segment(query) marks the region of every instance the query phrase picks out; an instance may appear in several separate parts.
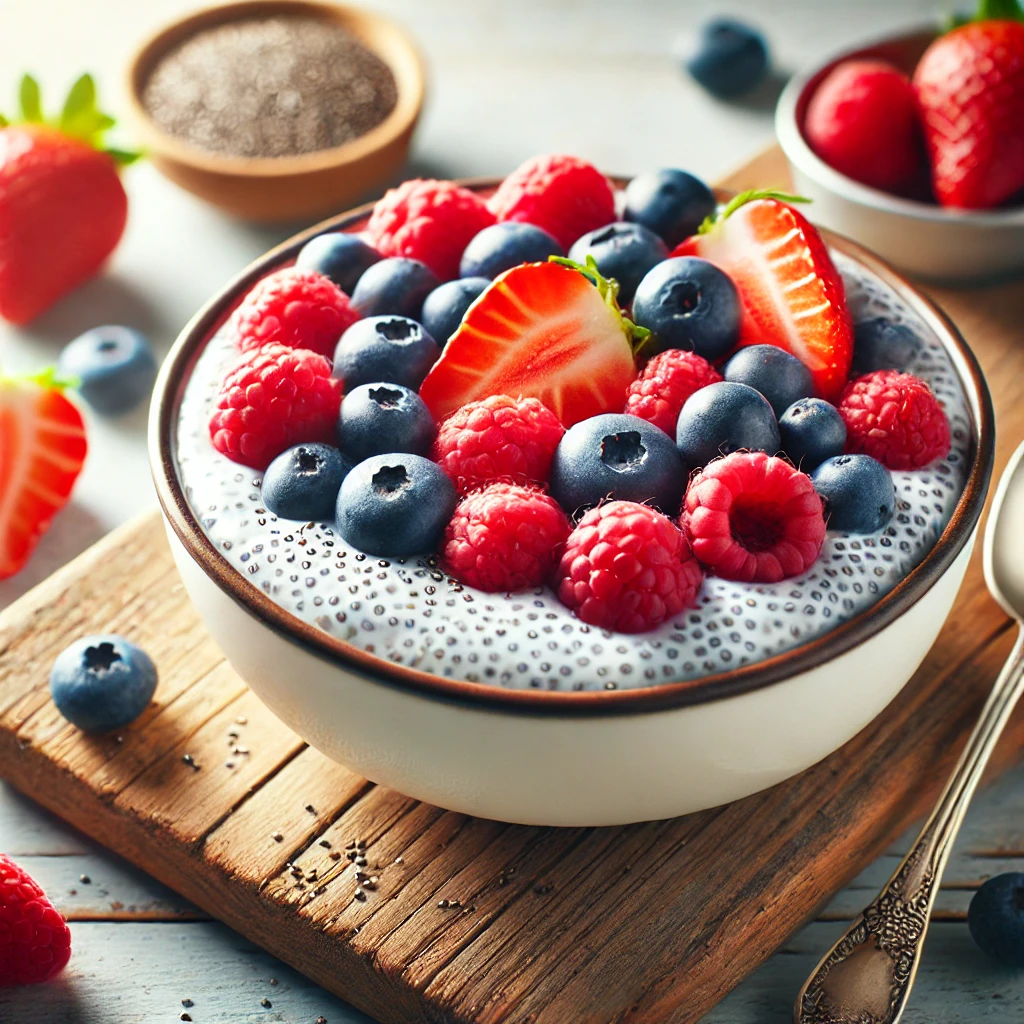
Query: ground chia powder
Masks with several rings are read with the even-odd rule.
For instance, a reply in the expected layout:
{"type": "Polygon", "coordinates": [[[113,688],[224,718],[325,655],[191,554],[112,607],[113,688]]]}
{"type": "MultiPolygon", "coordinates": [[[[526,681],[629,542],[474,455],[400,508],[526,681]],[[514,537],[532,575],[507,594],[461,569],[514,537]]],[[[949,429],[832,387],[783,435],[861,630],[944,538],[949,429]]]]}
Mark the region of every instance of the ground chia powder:
{"type": "Polygon", "coordinates": [[[206,150],[238,156],[281,157],[331,148],[363,135],[384,120],[396,105],[397,91],[394,77],[386,64],[337,23],[310,16],[253,17],[206,29],[170,49],[157,63],[145,83],[141,96],[146,110],[164,130],[206,150]]]}

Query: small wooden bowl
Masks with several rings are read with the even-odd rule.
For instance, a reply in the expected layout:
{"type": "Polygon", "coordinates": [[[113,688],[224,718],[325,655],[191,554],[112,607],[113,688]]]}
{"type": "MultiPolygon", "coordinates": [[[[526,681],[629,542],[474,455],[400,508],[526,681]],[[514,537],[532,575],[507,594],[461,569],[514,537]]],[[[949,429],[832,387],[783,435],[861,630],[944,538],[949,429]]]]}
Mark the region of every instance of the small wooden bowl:
{"type": "Polygon", "coordinates": [[[313,218],[351,205],[394,176],[404,161],[423,103],[425,84],[423,62],[410,37],[394,23],[372,12],[320,0],[244,0],[198,11],[171,24],[147,40],[136,53],[129,66],[128,95],[136,131],[152,163],[170,180],[231,214],[253,221],[276,222],[313,218]],[[142,101],[142,90],[158,60],[174,45],[207,28],[254,16],[309,15],[338,23],[380,57],[390,67],[397,85],[397,104],[385,120],[367,133],[338,147],[293,156],[252,158],[224,155],[202,149],[164,131],[147,112],[142,101]]]}

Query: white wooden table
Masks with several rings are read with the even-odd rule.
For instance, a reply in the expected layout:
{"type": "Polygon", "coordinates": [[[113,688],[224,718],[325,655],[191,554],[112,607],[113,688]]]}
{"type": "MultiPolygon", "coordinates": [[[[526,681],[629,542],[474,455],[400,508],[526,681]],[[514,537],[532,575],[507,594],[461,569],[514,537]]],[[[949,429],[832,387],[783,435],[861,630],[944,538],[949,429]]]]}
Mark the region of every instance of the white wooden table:
{"type": "MultiPolygon", "coordinates": [[[[502,173],[533,153],[558,150],[581,154],[611,171],[630,174],[653,166],[682,166],[709,178],[721,175],[772,139],[770,94],[743,105],[723,105],[704,95],[679,72],[670,52],[673,36],[692,30],[721,4],[675,0],[369,0],[368,5],[401,19],[419,39],[431,66],[430,98],[408,174],[451,176],[502,173]]],[[[125,1024],[177,1020],[185,998],[196,1024],[263,1022],[350,1024],[365,1018],[86,839],[62,825],[0,783],[0,848],[26,865],[73,922],[74,960],[57,984],[0,993],[0,1024],[125,1024]]],[[[126,175],[132,203],[128,232],[108,272],[25,330],[0,326],[0,365],[25,370],[51,362],[67,339],[100,322],[125,322],[148,331],[162,352],[199,304],[226,279],[290,230],[249,227],[222,217],[140,165],[126,175]]],[[[1024,976],[988,965],[969,940],[963,919],[971,892],[989,873],[1024,868],[1024,770],[1002,780],[976,803],[949,872],[907,1024],[1024,1020],[1024,976]]],[[[120,78],[133,45],[149,30],[195,4],[188,0],[0,0],[0,111],[12,109],[15,79],[23,68],[37,72],[54,103],[81,70],[93,70],[114,112],[123,109],[120,78]]],[[[62,514],[25,573],[0,585],[1,608],[120,521],[152,505],[142,412],[116,422],[90,421],[92,454],[71,506],[62,514]]],[[[919,22],[937,7],[928,0],[736,0],[727,10],[767,27],[781,68],[794,67],[860,37],[919,22]]],[[[708,1024],[775,1024],[788,1020],[792,995],[821,952],[888,874],[899,855],[899,845],[833,901],[823,914],[705,1019],[708,1024]]]]}

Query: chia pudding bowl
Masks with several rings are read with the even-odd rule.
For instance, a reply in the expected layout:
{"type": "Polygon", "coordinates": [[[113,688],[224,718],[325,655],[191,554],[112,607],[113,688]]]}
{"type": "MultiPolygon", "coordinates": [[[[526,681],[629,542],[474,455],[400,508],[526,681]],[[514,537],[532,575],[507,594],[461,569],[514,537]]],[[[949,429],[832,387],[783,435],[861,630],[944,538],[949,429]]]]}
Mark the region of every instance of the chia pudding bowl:
{"type": "MultiPolygon", "coordinates": [[[[212,448],[206,426],[220,379],[236,354],[223,327],[255,282],[292,262],[305,242],[326,231],[360,231],[371,213],[368,205],[315,226],[260,258],[213,298],[182,332],[160,373],[149,426],[152,468],[173,554],[190,598],[236,671],[279,718],[308,743],[374,782],[451,810],[522,824],[593,826],[666,818],[737,800],[793,776],[837,749],[877,716],[913,676],[949,614],[970,558],[993,464],[994,426],[990,397],[976,359],[954,326],[936,306],[876,257],[842,237],[824,232],[855,319],[880,314],[911,327],[921,342],[910,371],[928,382],[949,418],[953,442],[948,456],[920,470],[893,473],[898,505],[890,525],[868,536],[829,532],[818,560],[803,575],[770,585],[706,577],[697,604],[650,632],[624,635],[586,625],[544,588],[510,595],[483,593],[448,578],[433,556],[390,559],[360,553],[342,540],[333,524],[278,520],[260,502],[260,472],[232,462],[212,448]]],[[[497,183],[476,180],[467,185],[486,194],[497,183]]]]}

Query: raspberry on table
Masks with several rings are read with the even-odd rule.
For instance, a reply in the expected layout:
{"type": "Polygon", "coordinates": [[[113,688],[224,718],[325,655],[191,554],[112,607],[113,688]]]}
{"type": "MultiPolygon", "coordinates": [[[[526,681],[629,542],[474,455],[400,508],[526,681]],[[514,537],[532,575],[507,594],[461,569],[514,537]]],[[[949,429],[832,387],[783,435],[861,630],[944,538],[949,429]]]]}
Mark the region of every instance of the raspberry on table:
{"type": "Polygon", "coordinates": [[[272,343],[278,343],[293,348],[307,349],[329,357],[343,332],[359,318],[347,295],[323,274],[291,266],[271,274],[256,284],[232,315],[230,328],[234,333],[238,347],[243,351],[250,351],[272,343]]]}
{"type": "Polygon", "coordinates": [[[387,192],[376,204],[364,233],[365,240],[384,256],[413,258],[426,264],[442,282],[458,277],[461,256],[469,241],[480,231],[494,223],[495,218],[479,195],[452,182],[427,179],[412,179],[387,192]]]}
{"type": "Polygon", "coordinates": [[[21,868],[4,855],[0,853],[0,987],[46,982],[60,972],[68,962],[71,950],[71,937],[67,923],[46,896],[40,886],[21,868]]]}
{"type": "Polygon", "coordinates": [[[781,458],[761,452],[735,452],[710,463],[691,480],[684,502],[683,522],[695,556],[708,571],[726,579],[744,582],[772,583],[803,573],[818,558],[826,533],[822,502],[809,477],[781,458]]]}
{"type": "Polygon", "coordinates": [[[607,178],[593,165],[575,157],[560,155],[546,155],[529,159],[507,176],[488,202],[488,207],[498,221],[522,221],[536,225],[549,233],[567,251],[580,236],[615,221],[615,204],[613,192],[607,178]]]}
{"type": "Polygon", "coordinates": [[[304,442],[333,442],[333,433],[339,410],[343,385],[341,380],[332,377],[331,363],[319,353],[274,343],[247,353],[227,374],[221,386],[209,427],[211,440],[217,450],[233,461],[262,470],[279,454],[296,444],[304,442]]]}
{"type": "Polygon", "coordinates": [[[470,494],[458,505],[446,531],[442,554],[442,564],[446,571],[462,583],[489,592],[513,592],[542,585],[558,561],[571,528],[570,520],[554,500],[537,488],[498,481],[470,494]]]}
{"type": "Polygon", "coordinates": [[[722,377],[707,360],[693,352],[679,349],[669,349],[652,357],[636,380],[629,386],[624,412],[641,418],[658,427],[674,438],[679,414],[685,401],[695,392],[708,385],[722,381],[722,377]]]}
{"type": "Polygon", "coordinates": [[[557,417],[538,399],[494,395],[482,400],[469,403],[457,410],[442,422],[431,455],[451,479],[460,493],[464,494],[477,487],[498,480],[506,480],[521,484],[543,484],[547,482],[554,453],[565,431],[557,417]]]}
{"type": "Polygon", "coordinates": [[[625,501],[610,501],[586,513],[570,535],[553,578],[553,586],[562,604],[576,613],[581,620],[597,627],[635,634],[652,629],[694,604],[704,576],[682,532],[670,519],[646,505],[625,501]]]}
{"type": "Polygon", "coordinates": [[[846,452],[870,455],[891,470],[918,469],[949,453],[951,442],[950,427],[946,415],[926,382],[912,375],[893,370],[880,370],[857,378],[846,386],[839,403],[839,410],[847,428],[846,452]]]}

